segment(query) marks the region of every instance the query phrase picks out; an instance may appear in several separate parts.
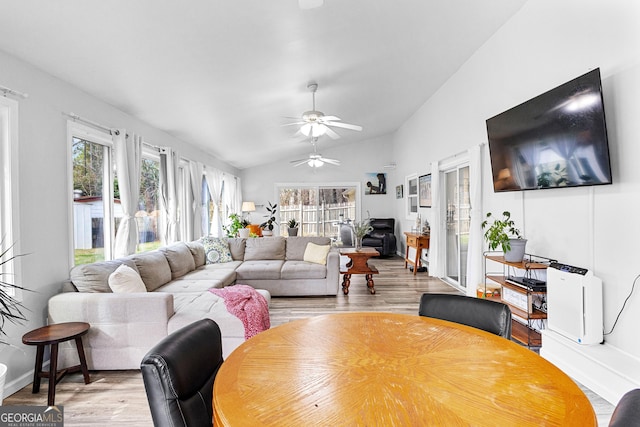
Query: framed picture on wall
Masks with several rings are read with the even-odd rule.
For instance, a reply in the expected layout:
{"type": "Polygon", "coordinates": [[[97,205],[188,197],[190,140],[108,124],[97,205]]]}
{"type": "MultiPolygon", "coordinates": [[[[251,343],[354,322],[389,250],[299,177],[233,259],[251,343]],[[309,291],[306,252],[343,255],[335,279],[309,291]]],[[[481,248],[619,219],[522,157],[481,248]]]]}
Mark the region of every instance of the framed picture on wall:
{"type": "Polygon", "coordinates": [[[419,177],[419,184],[418,182],[419,190],[419,206],[425,208],[430,208],[432,204],[431,174],[426,174],[428,175],[423,175],[419,177]]]}
{"type": "Polygon", "coordinates": [[[399,199],[403,198],[403,184],[396,186],[396,198],[399,199]]]}
{"type": "Polygon", "coordinates": [[[364,191],[365,195],[386,194],[386,173],[376,172],[378,173],[366,173],[366,182],[364,191]]]}

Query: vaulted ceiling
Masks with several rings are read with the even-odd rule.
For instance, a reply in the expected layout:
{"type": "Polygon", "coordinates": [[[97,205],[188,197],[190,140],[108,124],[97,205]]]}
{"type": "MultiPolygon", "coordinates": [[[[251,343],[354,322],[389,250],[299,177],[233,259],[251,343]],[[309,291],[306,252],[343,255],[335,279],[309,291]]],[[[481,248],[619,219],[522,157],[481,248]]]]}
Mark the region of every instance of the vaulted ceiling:
{"type": "Polygon", "coordinates": [[[505,22],[522,7],[526,0],[325,0],[321,7],[303,10],[296,0],[84,0],[17,0],[0,2],[0,49],[22,59],[152,125],[201,148],[239,169],[309,153],[309,144],[293,136],[296,128],[281,126],[313,106],[307,83],[317,81],[316,109],[363,127],[363,132],[335,129],[342,137],[335,141],[323,135],[318,144],[325,147],[370,139],[394,132],[505,22]]]}

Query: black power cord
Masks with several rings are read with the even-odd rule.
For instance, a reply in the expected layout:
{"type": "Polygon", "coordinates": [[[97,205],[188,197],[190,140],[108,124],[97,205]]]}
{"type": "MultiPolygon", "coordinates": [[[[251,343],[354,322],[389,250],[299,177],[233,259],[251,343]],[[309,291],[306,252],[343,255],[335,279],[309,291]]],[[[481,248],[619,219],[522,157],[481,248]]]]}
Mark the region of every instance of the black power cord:
{"type": "Polygon", "coordinates": [[[621,315],[628,301],[633,294],[635,286],[637,281],[640,277],[640,275],[639,275],[637,276],[636,276],[632,284],[632,286],[631,290],[629,294],[625,299],[623,303],[622,307],[617,315],[613,325],[610,331],[608,332],[604,332],[604,335],[610,335],[613,331],[614,330],[621,315]]]}

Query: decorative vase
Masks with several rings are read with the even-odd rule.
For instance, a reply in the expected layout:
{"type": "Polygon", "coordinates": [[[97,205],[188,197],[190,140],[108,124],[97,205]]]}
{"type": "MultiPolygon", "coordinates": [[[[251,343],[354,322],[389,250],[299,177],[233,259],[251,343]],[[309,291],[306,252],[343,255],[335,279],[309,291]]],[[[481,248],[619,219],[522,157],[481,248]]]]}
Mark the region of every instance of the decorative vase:
{"type": "Polygon", "coordinates": [[[250,235],[250,231],[252,231],[248,228],[243,228],[239,230],[239,237],[242,238],[248,238],[250,235]]]}
{"type": "Polygon", "coordinates": [[[356,236],[355,239],[355,247],[356,251],[358,251],[362,250],[362,241],[363,237],[356,236]]]}
{"type": "Polygon", "coordinates": [[[511,250],[505,252],[504,257],[505,261],[510,262],[519,263],[517,262],[522,262],[524,258],[527,239],[510,239],[511,250]]]}
{"type": "Polygon", "coordinates": [[[262,231],[262,235],[266,237],[269,237],[273,235],[273,231],[272,230],[264,229],[262,231]]]}
{"type": "Polygon", "coordinates": [[[295,228],[288,228],[288,235],[292,237],[298,235],[298,229],[297,227],[295,228]]]}

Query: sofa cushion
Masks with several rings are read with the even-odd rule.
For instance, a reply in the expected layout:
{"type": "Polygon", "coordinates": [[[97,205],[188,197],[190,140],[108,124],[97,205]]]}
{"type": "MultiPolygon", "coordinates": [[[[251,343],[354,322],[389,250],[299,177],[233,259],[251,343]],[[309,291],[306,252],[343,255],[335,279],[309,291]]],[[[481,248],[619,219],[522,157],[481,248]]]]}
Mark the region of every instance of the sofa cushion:
{"type": "Polygon", "coordinates": [[[156,250],[137,254],[132,257],[143,281],[148,291],[152,291],[169,282],[172,278],[170,266],[163,252],[156,250]]]}
{"type": "Polygon", "coordinates": [[[138,272],[132,268],[122,263],[109,277],[108,280],[108,284],[113,293],[129,293],[146,292],[146,287],[138,272]]]}
{"type": "Polygon", "coordinates": [[[121,265],[124,264],[130,267],[136,271],[138,271],[135,263],[131,260],[112,260],[110,261],[97,262],[89,264],[75,266],[70,272],[70,278],[73,284],[79,292],[88,292],[111,293],[112,291],[109,286],[108,281],[109,276],[121,265]]]}
{"type": "Polygon", "coordinates": [[[247,239],[245,252],[244,261],[261,260],[285,260],[285,238],[279,236],[277,237],[268,237],[247,239]]]}
{"type": "Polygon", "coordinates": [[[326,265],[326,261],[327,255],[331,247],[330,245],[317,245],[311,242],[309,242],[304,253],[303,261],[324,265],[326,265]]]}
{"type": "Polygon", "coordinates": [[[330,245],[331,241],[329,237],[309,236],[303,236],[299,237],[288,237],[286,240],[286,260],[303,260],[304,254],[308,243],[311,242],[317,245],[330,245]]]}
{"type": "Polygon", "coordinates": [[[191,252],[194,259],[195,268],[201,267],[199,266],[205,265],[206,260],[205,256],[204,247],[201,242],[197,241],[191,242],[186,242],[186,244],[189,248],[191,252]]]}
{"type": "Polygon", "coordinates": [[[326,278],[327,270],[325,266],[320,264],[303,261],[294,261],[286,261],[281,270],[281,277],[283,280],[298,279],[302,280],[307,279],[322,279],[326,278]]]}
{"type": "Polygon", "coordinates": [[[244,259],[246,244],[247,239],[243,238],[229,238],[228,242],[231,254],[234,261],[243,261],[244,259]]]}
{"type": "Polygon", "coordinates": [[[228,242],[226,238],[208,237],[203,237],[201,240],[204,248],[206,264],[233,262],[228,242]]]}
{"type": "Polygon", "coordinates": [[[185,243],[180,242],[159,249],[165,256],[170,266],[172,278],[173,279],[183,276],[196,268],[194,258],[190,249],[185,243]]]}
{"type": "Polygon", "coordinates": [[[280,274],[284,261],[278,260],[255,260],[253,261],[244,261],[236,270],[236,282],[240,283],[244,280],[251,280],[258,279],[262,280],[271,279],[280,279],[281,275],[280,274]]]}
{"type": "Polygon", "coordinates": [[[180,280],[174,280],[156,289],[154,292],[172,293],[174,296],[178,294],[183,293],[206,292],[212,287],[219,288],[224,286],[221,280],[197,280],[184,279],[180,280]]]}

